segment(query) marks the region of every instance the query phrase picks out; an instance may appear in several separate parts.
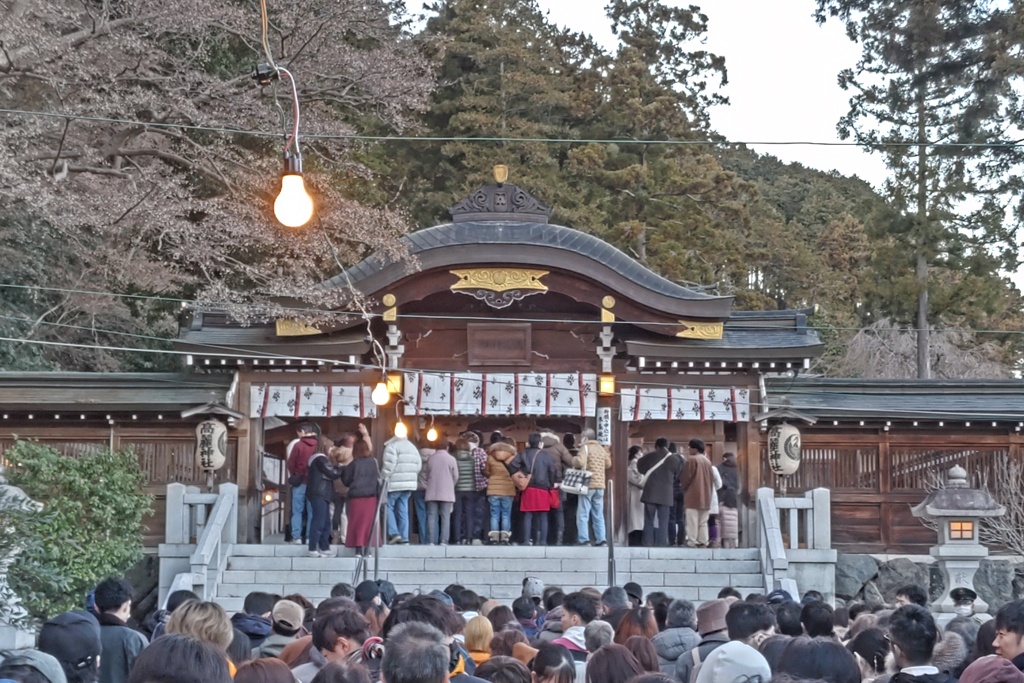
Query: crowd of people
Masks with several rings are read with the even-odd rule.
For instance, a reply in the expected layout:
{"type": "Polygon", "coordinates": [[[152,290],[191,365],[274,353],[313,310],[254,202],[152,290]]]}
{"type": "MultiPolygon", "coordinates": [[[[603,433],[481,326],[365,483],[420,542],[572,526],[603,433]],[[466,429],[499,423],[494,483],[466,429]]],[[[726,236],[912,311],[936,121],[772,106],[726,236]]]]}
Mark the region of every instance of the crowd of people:
{"type": "Polygon", "coordinates": [[[0,653],[0,683],[448,683],[954,683],[1024,683],[1024,600],[1007,603],[987,621],[969,610],[976,595],[962,588],[956,590],[957,616],[939,629],[923,588],[909,585],[898,591],[894,606],[854,603],[836,610],[813,590],[797,601],[783,590],[743,597],[731,586],[699,605],[658,592],[646,593],[637,583],[567,592],[527,576],[520,596],[507,604],[455,584],[426,594],[398,591],[388,580],[334,585],[330,597],[315,605],[301,594],[280,596],[254,591],[245,598],[242,611],[229,617],[222,607],[184,590],[168,595],[165,609],[152,613],[137,630],[129,624],[132,589],[126,579],[112,578],[99,583],[84,609],[63,613],[43,624],[36,648],[0,653]]]}
{"type": "MultiPolygon", "coordinates": [[[[419,448],[407,438],[395,436],[385,443],[380,464],[372,455],[372,441],[364,425],[359,424],[359,432],[334,439],[320,433],[315,422],[297,425],[297,437],[288,445],[287,462],[291,498],[288,542],[307,545],[309,556],[332,556],[331,543],[343,543],[360,555],[384,538],[373,539],[373,522],[380,496],[386,494],[386,542],[406,545],[415,536],[420,543],[441,544],[607,545],[604,508],[607,472],[612,468],[612,455],[589,428],[578,434],[530,433],[523,448],[500,432],[492,432],[486,441],[480,432],[468,431],[434,446],[419,448]],[[575,474],[578,485],[563,485],[575,474]]],[[[692,439],[684,454],[666,438],[658,438],[650,452],[637,445],[627,453],[627,520],[630,544],[647,546],[736,547],[738,535],[738,472],[734,453],[725,453],[719,465],[713,465],[701,440],[692,439]]]]}

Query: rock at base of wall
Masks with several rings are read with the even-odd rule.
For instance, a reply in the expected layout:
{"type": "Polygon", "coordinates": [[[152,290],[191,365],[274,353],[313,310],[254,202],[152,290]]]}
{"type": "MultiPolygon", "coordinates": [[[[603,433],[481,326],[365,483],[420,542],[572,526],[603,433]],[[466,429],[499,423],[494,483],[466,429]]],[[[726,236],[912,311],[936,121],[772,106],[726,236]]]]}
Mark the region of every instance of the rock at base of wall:
{"type": "Polygon", "coordinates": [[[835,590],[836,596],[847,599],[857,596],[862,590],[867,582],[875,578],[878,573],[879,563],[871,555],[839,553],[835,567],[835,590]]]}
{"type": "Polygon", "coordinates": [[[907,558],[895,558],[880,565],[878,573],[877,588],[889,604],[895,599],[896,591],[904,585],[915,585],[927,588],[929,584],[929,573],[924,569],[907,558]]]}
{"type": "Polygon", "coordinates": [[[989,613],[994,614],[1001,606],[1014,599],[1015,566],[1007,560],[983,560],[974,578],[974,587],[980,598],[989,604],[989,613]]]}

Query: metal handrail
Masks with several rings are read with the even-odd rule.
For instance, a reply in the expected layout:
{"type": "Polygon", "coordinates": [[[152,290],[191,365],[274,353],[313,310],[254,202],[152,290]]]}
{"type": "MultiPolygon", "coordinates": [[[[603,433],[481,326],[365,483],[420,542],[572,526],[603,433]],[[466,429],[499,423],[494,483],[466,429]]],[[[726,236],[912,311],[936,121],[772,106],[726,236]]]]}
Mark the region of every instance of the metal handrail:
{"type": "MultiPolygon", "coordinates": [[[[385,479],[381,488],[378,498],[373,524],[371,528],[370,540],[372,544],[374,563],[374,581],[378,580],[379,574],[379,549],[381,544],[377,535],[380,525],[382,511],[387,499],[389,484],[389,479],[385,479]]],[[[366,581],[368,569],[365,555],[358,556],[352,582],[354,586],[360,582],[360,572],[362,575],[362,580],[366,581]]]]}
{"type": "Polygon", "coordinates": [[[615,510],[614,481],[609,478],[606,483],[606,490],[608,503],[605,507],[605,515],[606,537],[608,552],[607,568],[608,578],[607,586],[613,586],[617,585],[617,576],[615,552],[615,532],[614,528],[615,510]]]}

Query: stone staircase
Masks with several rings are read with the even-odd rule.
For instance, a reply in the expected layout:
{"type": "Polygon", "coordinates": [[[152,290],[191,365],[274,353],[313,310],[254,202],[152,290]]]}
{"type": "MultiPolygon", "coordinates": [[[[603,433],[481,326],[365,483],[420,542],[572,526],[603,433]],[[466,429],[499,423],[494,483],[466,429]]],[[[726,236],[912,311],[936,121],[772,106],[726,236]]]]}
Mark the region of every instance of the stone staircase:
{"type": "MultiPolygon", "coordinates": [[[[472,546],[386,546],[380,550],[378,577],[392,581],[399,591],[442,589],[450,583],[459,583],[486,596],[508,601],[519,596],[524,576],[536,576],[549,585],[558,585],[568,592],[588,585],[602,589],[609,584],[607,548],[578,547],[472,546]]],[[[615,548],[617,586],[634,580],[647,592],[662,590],[674,597],[699,602],[714,598],[722,587],[732,585],[744,594],[765,589],[758,549],[615,548]]],[[[305,546],[268,544],[264,545],[233,545],[214,597],[228,612],[240,611],[245,594],[255,590],[284,595],[296,591],[317,602],[329,596],[330,588],[337,582],[352,582],[357,560],[343,551],[335,558],[307,558],[305,546]]],[[[375,577],[372,557],[367,570],[369,579],[375,577]]]]}

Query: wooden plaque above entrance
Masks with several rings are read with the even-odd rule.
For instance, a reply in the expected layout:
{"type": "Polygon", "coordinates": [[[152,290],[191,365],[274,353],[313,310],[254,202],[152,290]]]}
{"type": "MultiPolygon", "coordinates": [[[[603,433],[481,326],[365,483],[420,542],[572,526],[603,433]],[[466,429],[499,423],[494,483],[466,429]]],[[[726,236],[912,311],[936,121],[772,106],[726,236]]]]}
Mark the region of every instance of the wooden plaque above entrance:
{"type": "Polygon", "coordinates": [[[530,366],[532,358],[531,325],[527,323],[513,324],[475,324],[471,323],[467,325],[468,349],[468,364],[472,367],[495,366],[530,366]]]}

